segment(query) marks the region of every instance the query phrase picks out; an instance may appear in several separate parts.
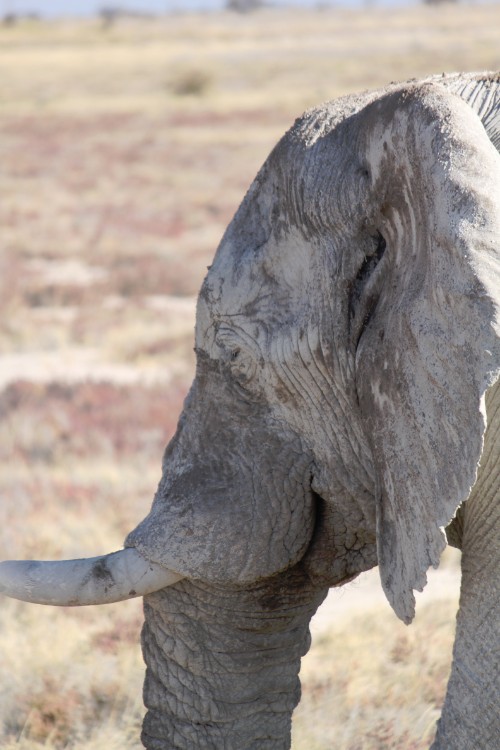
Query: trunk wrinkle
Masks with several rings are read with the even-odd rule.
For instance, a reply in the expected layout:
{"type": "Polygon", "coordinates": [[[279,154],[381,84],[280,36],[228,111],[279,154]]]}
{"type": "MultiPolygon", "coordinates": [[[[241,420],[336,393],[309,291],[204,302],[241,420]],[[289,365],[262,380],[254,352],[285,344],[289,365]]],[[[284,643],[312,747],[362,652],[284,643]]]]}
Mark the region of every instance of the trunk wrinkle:
{"type": "Polygon", "coordinates": [[[246,589],[215,586],[187,580],[145,598],[144,605],[146,621],[142,633],[143,654],[147,665],[144,699],[148,711],[143,726],[142,742],[148,750],[191,750],[195,747],[210,750],[287,750],[290,746],[291,715],[300,698],[299,662],[310,646],[309,620],[327,594],[327,589],[315,587],[299,565],[291,570],[246,589]]]}

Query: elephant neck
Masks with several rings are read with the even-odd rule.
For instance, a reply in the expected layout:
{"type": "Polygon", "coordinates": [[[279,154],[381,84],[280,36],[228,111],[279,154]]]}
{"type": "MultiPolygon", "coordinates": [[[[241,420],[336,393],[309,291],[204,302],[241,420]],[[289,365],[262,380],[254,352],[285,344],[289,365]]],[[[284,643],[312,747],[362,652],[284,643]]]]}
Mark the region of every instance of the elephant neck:
{"type": "Polygon", "coordinates": [[[197,747],[212,750],[285,750],[290,747],[291,715],[300,698],[299,662],[310,646],[309,621],[326,594],[328,589],[314,589],[303,574],[294,569],[249,589],[239,590],[216,587],[186,580],[144,599],[145,623],[142,634],[143,653],[147,666],[143,698],[148,709],[143,725],[142,742],[148,750],[185,750],[197,747]]]}

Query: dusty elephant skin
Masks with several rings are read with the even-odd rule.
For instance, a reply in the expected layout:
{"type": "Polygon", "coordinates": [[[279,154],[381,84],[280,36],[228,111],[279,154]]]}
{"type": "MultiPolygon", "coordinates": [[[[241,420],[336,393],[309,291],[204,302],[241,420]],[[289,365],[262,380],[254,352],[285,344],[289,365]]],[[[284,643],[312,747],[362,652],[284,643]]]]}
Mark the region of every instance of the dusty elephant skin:
{"type": "Polygon", "coordinates": [[[123,551],[95,560],[60,563],[0,563],[0,591],[31,601],[78,604],[145,595],[142,643],[147,669],[144,692],[147,710],[141,739],[148,750],[285,750],[290,747],[291,714],[300,697],[299,666],[309,644],[309,621],[329,589],[378,564],[385,594],[398,616],[408,624],[414,616],[414,591],[424,588],[428,567],[437,565],[447,538],[463,551],[463,576],[452,672],[433,750],[491,750],[500,744],[500,532],[500,223],[500,83],[498,76],[468,74],[434,78],[331,102],[304,114],[277,145],[259,173],[222,240],[199,296],[196,329],[197,372],[175,435],[164,455],[162,476],[150,514],[129,534],[123,551]]]}
{"type": "Polygon", "coordinates": [[[309,619],[326,594],[328,589],[314,590],[300,565],[277,576],[273,583],[264,582],[240,589],[212,586],[186,581],[170,589],[153,594],[145,600],[146,623],[142,635],[143,653],[148,666],[144,697],[149,710],[143,726],[143,743],[150,748],[185,747],[282,749],[290,746],[291,713],[300,699],[299,669],[301,656],[309,649],[309,619]]]}

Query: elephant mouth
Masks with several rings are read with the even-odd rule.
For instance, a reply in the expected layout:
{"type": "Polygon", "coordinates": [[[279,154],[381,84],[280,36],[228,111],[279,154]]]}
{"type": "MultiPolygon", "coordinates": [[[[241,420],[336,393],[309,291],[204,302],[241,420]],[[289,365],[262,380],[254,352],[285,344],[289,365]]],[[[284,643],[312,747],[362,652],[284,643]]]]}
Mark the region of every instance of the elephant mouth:
{"type": "Polygon", "coordinates": [[[310,490],[312,498],[315,518],[313,533],[308,547],[301,562],[316,585],[329,587],[340,586],[353,580],[362,572],[370,569],[377,565],[377,548],[375,510],[375,497],[372,492],[365,489],[363,498],[358,496],[358,503],[353,503],[350,495],[350,513],[347,519],[344,503],[331,497],[319,487],[313,474],[311,481],[310,490]]]}

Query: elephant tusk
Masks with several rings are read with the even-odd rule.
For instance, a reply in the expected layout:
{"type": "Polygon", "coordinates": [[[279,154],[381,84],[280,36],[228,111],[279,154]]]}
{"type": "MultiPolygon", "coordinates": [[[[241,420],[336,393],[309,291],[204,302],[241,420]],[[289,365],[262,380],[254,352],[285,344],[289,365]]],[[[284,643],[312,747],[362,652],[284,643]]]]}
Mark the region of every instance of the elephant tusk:
{"type": "Polygon", "coordinates": [[[76,606],[111,603],[149,594],[178,582],[183,576],[156,563],[150,562],[133,548],[126,548],[116,552],[94,558],[60,561],[6,561],[0,563],[0,593],[10,597],[33,603],[63,606],[76,606]]]}

